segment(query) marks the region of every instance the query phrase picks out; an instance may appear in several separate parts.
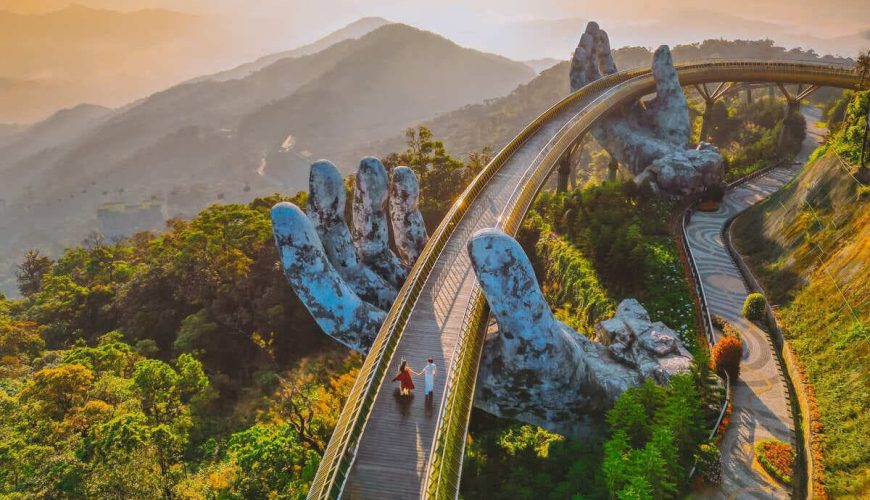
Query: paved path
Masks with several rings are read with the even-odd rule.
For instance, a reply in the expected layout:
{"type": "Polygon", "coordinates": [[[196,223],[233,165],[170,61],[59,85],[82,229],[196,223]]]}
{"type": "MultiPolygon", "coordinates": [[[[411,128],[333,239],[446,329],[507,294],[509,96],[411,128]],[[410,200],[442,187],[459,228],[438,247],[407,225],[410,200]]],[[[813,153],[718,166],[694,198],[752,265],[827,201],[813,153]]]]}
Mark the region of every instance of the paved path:
{"type": "Polygon", "coordinates": [[[714,213],[696,212],[687,229],[689,244],[695,257],[712,313],[724,317],[742,332],[744,351],[739,379],[733,385],[733,409],[730,425],[721,444],[723,473],[720,490],[715,496],[719,498],[749,499],[754,498],[788,498],[791,492],[768,476],[754,460],[753,443],[762,438],[773,437],[795,445],[794,423],[787,388],[779,361],[770,338],[767,334],[742,316],[742,305],[748,292],[737,267],[731,258],[723,242],[721,232],[728,220],[766,198],[795,176],[819,141],[820,132],[816,125],[819,115],[816,109],[804,109],[804,114],[807,119],[808,131],[802,150],[794,165],[775,169],[728,192],[719,210],[714,213]]]}

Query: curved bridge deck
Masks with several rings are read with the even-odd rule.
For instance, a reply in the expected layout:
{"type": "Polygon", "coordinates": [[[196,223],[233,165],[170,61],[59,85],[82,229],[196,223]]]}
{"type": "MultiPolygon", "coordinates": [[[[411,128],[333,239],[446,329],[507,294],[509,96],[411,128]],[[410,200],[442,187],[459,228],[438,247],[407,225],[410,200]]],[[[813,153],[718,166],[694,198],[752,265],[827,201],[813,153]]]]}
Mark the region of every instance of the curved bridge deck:
{"type": "MultiPolygon", "coordinates": [[[[656,90],[650,70],[632,70],[605,77],[572,94],[539,117],[506,146],[469,186],[433,234],[388,315],[346,403],[309,492],[309,498],[409,499],[423,497],[455,498],[458,493],[460,469],[478,364],[483,343],[482,332],[485,305],[466,253],[466,243],[477,229],[497,226],[514,235],[532,201],[561,156],[600,117],[618,105],[656,90]],[[418,371],[431,356],[439,368],[433,405],[427,406],[420,386],[411,402],[395,397],[395,384],[390,382],[402,358],[418,371]]],[[[718,61],[677,66],[682,84],[733,81],[800,83],[859,88],[859,77],[850,69],[808,63],[741,61],[718,61]]]]}

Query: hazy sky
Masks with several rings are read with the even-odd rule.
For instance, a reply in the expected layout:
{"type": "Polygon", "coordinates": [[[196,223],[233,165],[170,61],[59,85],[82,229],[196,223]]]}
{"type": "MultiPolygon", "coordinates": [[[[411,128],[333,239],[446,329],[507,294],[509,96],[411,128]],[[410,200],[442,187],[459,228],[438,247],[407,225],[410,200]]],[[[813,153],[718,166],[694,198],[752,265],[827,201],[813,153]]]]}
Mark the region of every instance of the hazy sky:
{"type": "Polygon", "coordinates": [[[870,49],[870,0],[733,0],[717,3],[683,0],[53,0],[0,0],[0,11],[9,10],[22,14],[40,14],[61,10],[73,3],[89,7],[129,12],[156,7],[198,16],[194,17],[158,12],[129,15],[73,9],[46,16],[0,16],[0,122],[30,122],[49,115],[58,109],[86,102],[116,107],[179,82],[242,64],[272,53],[292,49],[326,35],[363,17],[378,16],[438,33],[463,46],[496,53],[521,61],[542,58],[569,59],[588,20],[596,20],[609,34],[613,48],[636,44],[645,47],[696,42],[711,38],[770,39],[787,48],[813,48],[817,53],[853,57],[861,50],[870,49]]]}
{"type": "MultiPolygon", "coordinates": [[[[621,28],[637,25],[659,24],[664,27],[656,44],[697,40],[692,24],[704,32],[710,31],[709,37],[747,36],[763,30],[757,23],[783,25],[781,29],[798,35],[805,34],[810,38],[831,38],[852,35],[870,29],[870,3],[866,0],[731,0],[727,2],[712,2],[676,0],[366,0],[147,0],[177,9],[228,14],[240,22],[261,28],[266,34],[282,33],[275,41],[285,37],[283,43],[292,45],[316,38],[326,32],[364,16],[376,15],[435,31],[458,41],[481,44],[475,35],[485,36],[497,26],[520,21],[569,18],[594,19],[614,31],[624,32],[622,40],[614,39],[615,45],[638,44],[651,45],[648,34],[636,40],[628,39],[635,30],[621,28]],[[674,40],[675,26],[680,25],[694,36],[684,40],[674,40]],[[726,15],[721,20],[715,13],[726,15]]],[[[106,0],[129,4],[143,4],[130,0],[106,0]]],[[[779,27],[771,26],[771,34],[778,34],[779,27]]]]}
{"type": "MultiPolygon", "coordinates": [[[[316,0],[75,0],[82,4],[128,10],[149,7],[160,7],[215,16],[233,25],[239,44],[251,47],[252,52],[289,48],[314,39],[364,16],[380,16],[440,33],[462,44],[492,50],[500,44],[499,33],[512,26],[527,21],[571,18],[597,20],[611,32],[614,46],[634,44],[649,46],[665,43],[696,41],[701,37],[759,37],[765,34],[788,45],[802,41],[804,46],[819,45],[822,50],[828,48],[819,39],[853,38],[851,43],[842,44],[850,53],[854,48],[856,34],[870,31],[870,5],[867,0],[734,0],[724,2],[711,2],[679,0],[316,0]]],[[[27,9],[66,3],[70,0],[0,0],[0,7],[15,4],[27,9]]],[[[519,48],[501,51],[512,57],[526,57],[519,48]]]]}

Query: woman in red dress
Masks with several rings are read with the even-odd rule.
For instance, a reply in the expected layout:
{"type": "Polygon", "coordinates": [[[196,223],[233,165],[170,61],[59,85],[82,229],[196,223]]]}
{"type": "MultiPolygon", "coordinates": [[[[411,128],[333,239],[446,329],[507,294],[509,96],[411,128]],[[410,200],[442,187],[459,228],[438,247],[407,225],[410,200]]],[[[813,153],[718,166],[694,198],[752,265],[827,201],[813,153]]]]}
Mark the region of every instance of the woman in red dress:
{"type": "Polygon", "coordinates": [[[400,394],[404,396],[410,395],[410,390],[413,390],[415,387],[412,376],[412,370],[407,367],[407,363],[404,359],[400,365],[398,374],[392,380],[393,382],[398,381],[401,383],[400,390],[400,394]]]}

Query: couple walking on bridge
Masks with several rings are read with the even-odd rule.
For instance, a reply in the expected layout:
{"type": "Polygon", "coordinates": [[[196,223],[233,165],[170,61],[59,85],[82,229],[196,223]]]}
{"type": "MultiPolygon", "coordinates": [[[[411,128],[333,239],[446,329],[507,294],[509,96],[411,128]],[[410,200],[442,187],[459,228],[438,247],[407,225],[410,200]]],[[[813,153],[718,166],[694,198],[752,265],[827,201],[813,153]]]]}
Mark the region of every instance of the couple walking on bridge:
{"type": "Polygon", "coordinates": [[[395,382],[400,382],[400,387],[399,391],[401,396],[410,396],[411,392],[415,387],[412,374],[424,376],[424,393],[427,399],[432,398],[434,391],[434,379],[437,369],[432,357],[427,359],[428,364],[419,372],[413,371],[408,365],[406,360],[402,360],[397,374],[392,381],[395,382]]]}

